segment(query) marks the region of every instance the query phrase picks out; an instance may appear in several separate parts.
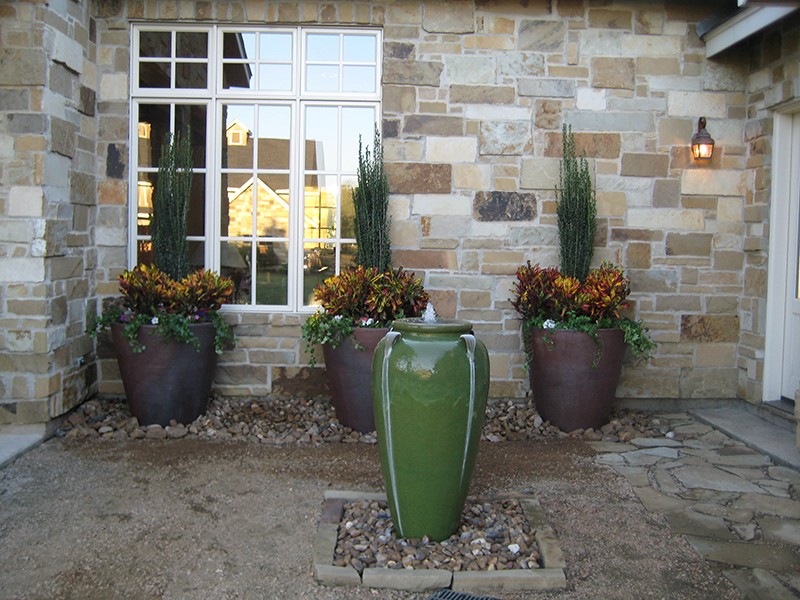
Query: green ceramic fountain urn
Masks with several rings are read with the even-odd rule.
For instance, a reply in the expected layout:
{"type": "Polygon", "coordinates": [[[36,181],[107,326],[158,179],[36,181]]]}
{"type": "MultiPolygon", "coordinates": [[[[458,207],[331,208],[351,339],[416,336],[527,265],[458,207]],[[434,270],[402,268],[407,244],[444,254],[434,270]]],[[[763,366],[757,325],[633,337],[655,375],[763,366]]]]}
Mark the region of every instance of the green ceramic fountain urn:
{"type": "Polygon", "coordinates": [[[399,535],[408,538],[428,537],[434,541],[445,540],[457,530],[468,491],[483,424],[489,384],[489,359],[485,346],[473,336],[471,323],[457,320],[437,320],[429,323],[421,319],[401,319],[394,322],[391,330],[378,345],[374,354],[372,374],[373,400],[383,475],[393,521],[399,535]]]}

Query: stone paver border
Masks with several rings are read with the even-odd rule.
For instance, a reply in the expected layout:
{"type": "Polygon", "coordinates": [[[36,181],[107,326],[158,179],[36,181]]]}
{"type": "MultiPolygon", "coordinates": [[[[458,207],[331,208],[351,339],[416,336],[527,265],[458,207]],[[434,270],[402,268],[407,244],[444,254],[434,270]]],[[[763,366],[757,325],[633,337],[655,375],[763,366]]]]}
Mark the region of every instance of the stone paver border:
{"type": "Polygon", "coordinates": [[[442,589],[451,589],[465,592],[482,590],[495,591],[543,591],[564,589],[567,585],[564,570],[566,564],[559,543],[537,499],[530,495],[518,495],[512,496],[519,500],[536,542],[544,568],[532,570],[520,570],[453,572],[446,570],[424,570],[368,568],[363,571],[363,577],[352,567],[339,567],[333,565],[338,529],[345,503],[354,500],[386,501],[386,494],[330,490],[325,492],[321,516],[313,548],[314,578],[319,584],[334,586],[358,586],[420,592],[442,589]]]}

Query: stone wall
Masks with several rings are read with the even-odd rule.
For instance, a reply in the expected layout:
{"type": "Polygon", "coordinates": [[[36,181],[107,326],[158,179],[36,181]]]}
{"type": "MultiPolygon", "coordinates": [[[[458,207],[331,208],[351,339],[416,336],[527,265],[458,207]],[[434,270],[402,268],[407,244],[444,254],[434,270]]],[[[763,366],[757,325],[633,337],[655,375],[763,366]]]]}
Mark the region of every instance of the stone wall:
{"type": "Polygon", "coordinates": [[[744,268],[744,291],[741,304],[742,328],[738,359],[739,375],[739,397],[755,403],[761,400],[764,369],[767,281],[771,182],[773,113],[786,104],[800,100],[800,15],[794,14],[779,24],[760,33],[744,44],[749,66],[747,85],[747,117],[743,139],[747,145],[747,191],[743,216],[745,261],[744,268]]]}
{"type": "Polygon", "coordinates": [[[96,42],[93,24],[86,1],[59,0],[48,2],[4,2],[0,7],[0,257],[0,422],[43,422],[82,402],[96,387],[96,367],[91,361],[94,345],[84,333],[87,312],[96,294],[92,274],[97,257],[90,235],[95,222],[96,146],[97,124],[96,111],[97,69],[95,65],[96,42]]]}
{"type": "MultiPolygon", "coordinates": [[[[491,352],[492,396],[522,397],[528,391],[518,323],[509,301],[515,269],[527,260],[553,266],[559,261],[553,188],[557,182],[562,123],[571,124],[579,150],[587,152],[599,195],[596,262],[606,258],[624,266],[633,283],[631,315],[643,320],[660,344],[656,357],[647,364],[631,360],[625,366],[619,395],[643,398],[756,398],[760,383],[759,365],[766,257],[768,184],[768,107],[758,98],[786,93],[787,86],[775,88],[778,60],[751,69],[749,48],[734,48],[708,61],[694,25],[714,11],[716,2],[535,0],[435,2],[177,2],[173,0],[98,1],[90,7],[97,24],[86,37],[81,70],[61,66],[50,70],[73,77],[73,95],[61,114],[46,104],[41,111],[76,127],[76,141],[91,124],[94,144],[89,156],[69,156],[47,149],[76,173],[96,178],[96,223],[87,248],[64,247],[65,258],[79,254],[82,262],[74,277],[97,276],[80,301],[116,295],[116,277],[126,266],[129,100],[130,20],[369,25],[384,27],[383,124],[386,166],[390,176],[394,262],[421,275],[440,316],[470,319],[491,352]],[[718,144],[711,164],[697,164],[689,157],[689,142],[701,115],[718,144]],[[78,107],[96,89],[97,115],[83,114],[78,107]],[[759,72],[774,62],[775,66],[766,77],[759,72]]],[[[216,387],[230,394],[309,393],[320,389],[322,369],[308,370],[298,315],[229,313],[240,342],[222,357],[216,387]]],[[[98,346],[99,390],[112,393],[122,392],[113,356],[102,342],[98,346]]],[[[49,12],[43,5],[21,2],[2,7],[2,28],[5,53],[8,27],[22,10],[49,12]]],[[[84,13],[85,2],[51,2],[49,13],[84,13]]],[[[0,150],[20,161],[26,156],[16,138],[0,144],[0,150]]],[[[60,84],[59,76],[41,76],[27,92],[60,84]]],[[[4,80],[2,94],[23,94],[24,86],[4,80]]],[[[45,304],[57,295],[52,283],[41,283],[45,304]]],[[[7,208],[10,189],[4,172],[2,194],[7,208]]],[[[62,63],[45,55],[43,70],[62,63]]],[[[3,307],[8,311],[9,286],[3,285],[3,307]]],[[[37,287],[29,285],[23,295],[33,300],[37,287]]],[[[62,124],[47,117],[48,132],[62,124]]],[[[59,206],[79,206],[74,199],[59,206]]]]}

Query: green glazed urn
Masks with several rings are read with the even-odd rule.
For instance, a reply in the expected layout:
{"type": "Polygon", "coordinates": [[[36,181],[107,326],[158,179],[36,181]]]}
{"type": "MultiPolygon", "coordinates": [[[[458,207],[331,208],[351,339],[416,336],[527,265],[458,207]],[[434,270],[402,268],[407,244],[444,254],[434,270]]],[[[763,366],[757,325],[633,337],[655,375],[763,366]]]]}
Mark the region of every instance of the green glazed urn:
{"type": "Polygon", "coordinates": [[[389,332],[378,345],[373,358],[372,383],[374,410],[383,476],[393,521],[399,535],[408,538],[428,537],[433,541],[445,540],[457,530],[468,491],[484,420],[489,384],[489,358],[485,346],[473,335],[471,322],[456,320],[438,320],[430,322],[418,318],[396,320],[389,332]]]}

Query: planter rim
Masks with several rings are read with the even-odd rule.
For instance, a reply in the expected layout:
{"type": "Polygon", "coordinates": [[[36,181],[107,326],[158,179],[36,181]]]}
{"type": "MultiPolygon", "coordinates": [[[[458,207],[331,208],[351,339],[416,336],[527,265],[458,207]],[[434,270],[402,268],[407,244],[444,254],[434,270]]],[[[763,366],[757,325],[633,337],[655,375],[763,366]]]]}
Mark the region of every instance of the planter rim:
{"type": "Polygon", "coordinates": [[[419,318],[405,318],[395,320],[392,325],[392,330],[404,333],[434,334],[449,333],[455,334],[459,333],[463,334],[472,333],[473,327],[471,322],[457,319],[438,319],[433,322],[427,322],[419,318]]]}

